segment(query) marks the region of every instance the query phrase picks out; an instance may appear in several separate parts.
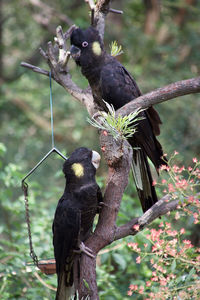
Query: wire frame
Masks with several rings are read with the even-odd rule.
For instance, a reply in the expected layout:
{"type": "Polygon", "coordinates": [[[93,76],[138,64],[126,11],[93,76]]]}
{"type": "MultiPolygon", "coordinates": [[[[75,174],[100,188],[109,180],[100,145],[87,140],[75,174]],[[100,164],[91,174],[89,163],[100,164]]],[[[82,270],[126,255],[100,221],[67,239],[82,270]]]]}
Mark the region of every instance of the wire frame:
{"type": "MultiPolygon", "coordinates": [[[[33,173],[34,173],[39,166],[54,152],[58,155],[65,160],[67,160],[67,157],[60,152],[55,146],[54,138],[54,134],[53,113],[52,92],[51,76],[51,72],[49,72],[50,95],[50,103],[51,123],[51,128],[52,146],[51,150],[47,153],[44,156],[28,173],[22,180],[22,189],[24,193],[25,207],[25,211],[27,227],[28,231],[29,243],[30,251],[30,255],[33,260],[34,264],[37,265],[46,275],[48,272],[48,264],[52,265],[52,260],[45,260],[46,263],[39,261],[37,255],[36,255],[33,247],[31,229],[31,225],[29,208],[28,195],[28,184],[24,181],[33,173]],[[46,265],[46,267],[42,266],[46,265]]],[[[55,270],[55,266],[53,266],[52,272],[56,271],[55,270]]],[[[53,265],[55,265],[54,262],[53,265]]]]}

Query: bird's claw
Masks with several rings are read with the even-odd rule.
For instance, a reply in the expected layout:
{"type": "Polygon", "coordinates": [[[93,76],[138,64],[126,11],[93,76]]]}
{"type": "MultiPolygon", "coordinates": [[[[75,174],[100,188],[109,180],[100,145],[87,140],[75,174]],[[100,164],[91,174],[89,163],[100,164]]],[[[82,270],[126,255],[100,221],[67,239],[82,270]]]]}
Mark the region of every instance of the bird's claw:
{"type": "Polygon", "coordinates": [[[101,112],[99,111],[98,111],[94,113],[92,117],[92,119],[96,119],[100,117],[101,116],[102,116],[101,112]]]}
{"type": "Polygon", "coordinates": [[[86,246],[85,245],[82,241],[79,246],[79,250],[74,250],[75,253],[82,253],[82,252],[89,256],[89,257],[94,258],[95,258],[95,255],[93,255],[93,251],[89,248],[86,246]]]}

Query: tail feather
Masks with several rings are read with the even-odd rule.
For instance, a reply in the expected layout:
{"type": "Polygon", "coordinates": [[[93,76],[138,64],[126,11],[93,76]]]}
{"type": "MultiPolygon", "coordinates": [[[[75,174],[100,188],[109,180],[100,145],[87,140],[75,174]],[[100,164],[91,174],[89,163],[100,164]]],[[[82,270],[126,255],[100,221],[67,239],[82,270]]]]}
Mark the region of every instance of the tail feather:
{"type": "Polygon", "coordinates": [[[144,152],[141,148],[137,150],[133,150],[133,152],[132,171],[137,190],[140,201],[142,206],[143,212],[147,211],[150,207],[154,205],[158,200],[154,186],[152,185],[153,183],[152,175],[150,169],[146,154],[144,152]]]}
{"type": "Polygon", "coordinates": [[[66,283],[66,272],[64,271],[58,275],[58,282],[56,296],[55,300],[70,300],[72,295],[74,294],[74,286],[67,286],[66,283]]]}

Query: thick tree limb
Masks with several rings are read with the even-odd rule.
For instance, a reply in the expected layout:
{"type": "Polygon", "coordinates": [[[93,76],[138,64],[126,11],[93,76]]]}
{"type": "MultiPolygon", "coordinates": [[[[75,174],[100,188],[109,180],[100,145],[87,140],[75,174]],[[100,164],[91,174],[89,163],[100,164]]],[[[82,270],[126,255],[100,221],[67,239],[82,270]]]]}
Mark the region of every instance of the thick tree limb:
{"type": "Polygon", "coordinates": [[[133,111],[139,108],[147,108],[153,105],[182,96],[189,94],[195,93],[199,93],[200,91],[200,77],[196,77],[198,78],[193,78],[176,82],[161,88],[159,88],[149,93],[143,95],[133,100],[127,104],[125,105],[117,111],[117,114],[120,114],[124,116],[129,114],[133,111]]]}
{"type": "MultiPolygon", "coordinates": [[[[200,77],[179,81],[155,90],[141,96],[133,100],[125,105],[117,111],[117,115],[121,114],[123,116],[130,114],[133,111],[139,108],[147,108],[153,105],[166,101],[171,100],[178,97],[186,95],[200,92],[200,77]]],[[[52,77],[60,84],[73,96],[79,101],[86,106],[90,115],[92,115],[95,110],[93,106],[94,105],[91,92],[90,90],[82,90],[75,85],[69,76],[62,81],[62,85],[55,77],[52,73],[52,77]],[[86,98],[89,96],[89,99],[86,98]]],[[[44,75],[49,76],[49,72],[45,70],[35,66],[22,62],[21,65],[34,71],[44,75]]]]}
{"type": "MultiPolygon", "coordinates": [[[[104,196],[104,203],[95,232],[85,243],[86,246],[93,250],[93,253],[96,254],[103,248],[114,240],[115,236],[116,223],[117,215],[119,210],[122,197],[125,188],[128,182],[128,176],[131,164],[132,150],[126,141],[116,142],[111,136],[107,136],[102,131],[100,139],[101,146],[105,148],[105,158],[109,167],[107,184],[104,196]]],[[[86,255],[81,255],[80,283],[78,287],[80,300],[85,298],[88,294],[91,300],[95,300],[99,299],[96,283],[96,259],[90,257],[86,255]],[[87,278],[89,290],[85,285],[83,280],[87,278]]]]}
{"type": "Polygon", "coordinates": [[[171,198],[169,194],[167,194],[150,208],[149,210],[144,213],[141,217],[132,219],[132,220],[121,226],[116,228],[115,239],[116,240],[120,239],[129,235],[135,235],[140,231],[142,230],[160,216],[165,215],[169,212],[170,212],[176,209],[180,204],[180,200],[171,200],[171,198]],[[140,225],[139,231],[136,231],[133,227],[133,226],[137,224],[140,225]]]}
{"type": "Polygon", "coordinates": [[[166,214],[166,213],[175,209],[176,209],[179,203],[179,200],[169,201],[170,199],[170,195],[166,195],[156,203],[147,211],[140,217],[139,218],[135,218],[125,224],[121,226],[116,228],[115,236],[115,240],[116,240],[120,239],[129,235],[135,235],[139,232],[135,230],[134,230],[133,226],[137,224],[141,226],[139,230],[141,230],[156,219],[161,216],[166,214]],[[170,202],[165,202],[168,201],[170,202]]]}

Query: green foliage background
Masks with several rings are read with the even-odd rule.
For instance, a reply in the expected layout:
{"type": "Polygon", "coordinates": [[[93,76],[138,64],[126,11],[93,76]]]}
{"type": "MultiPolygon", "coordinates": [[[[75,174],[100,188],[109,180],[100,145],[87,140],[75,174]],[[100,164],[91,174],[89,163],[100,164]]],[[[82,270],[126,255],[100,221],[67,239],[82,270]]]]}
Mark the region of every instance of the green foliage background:
{"type": "MultiPolygon", "coordinates": [[[[25,265],[30,261],[22,192],[20,187],[22,177],[51,149],[49,97],[49,82],[47,78],[20,67],[20,61],[32,62],[43,68],[47,67],[41,59],[38,48],[49,40],[53,41],[56,26],[61,24],[66,31],[69,25],[63,23],[55,13],[51,17],[46,10],[32,5],[32,1],[15,0],[11,1],[0,0],[0,7],[0,142],[0,195],[0,287],[1,299],[54,299],[54,292],[42,284],[34,275],[35,267],[25,265]],[[39,21],[42,13],[42,21],[47,20],[46,24],[39,21]]],[[[109,15],[106,22],[105,43],[108,52],[111,41],[117,40],[118,44],[122,45],[124,53],[118,58],[134,76],[143,93],[147,92],[175,81],[199,76],[200,47],[199,28],[200,2],[196,1],[193,5],[186,5],[184,0],[162,0],[161,13],[153,34],[146,34],[144,28],[146,18],[145,1],[133,0],[113,1],[113,7],[124,11],[123,16],[109,15]],[[186,14],[181,25],[175,21],[182,8],[186,8],[186,14]],[[163,41],[158,37],[165,31],[163,41]]],[[[62,174],[62,160],[53,155],[28,179],[30,190],[30,204],[34,245],[40,258],[52,258],[53,254],[51,235],[51,225],[56,204],[63,191],[64,181],[62,174]]],[[[175,149],[181,153],[180,162],[187,165],[192,157],[199,155],[200,140],[199,136],[200,114],[199,94],[182,97],[162,104],[157,107],[163,122],[160,139],[165,152],[171,154],[175,149]]],[[[82,146],[89,147],[100,152],[97,130],[86,121],[87,113],[84,108],[65,92],[63,88],[53,82],[53,99],[56,145],[59,150],[68,155],[76,148],[82,146]]],[[[126,299],[126,293],[130,280],[136,283],[151,275],[149,265],[135,265],[135,256],[121,240],[119,249],[102,254],[98,267],[98,280],[101,299],[126,299]]],[[[89,25],[88,8],[83,1],[49,1],[44,2],[57,12],[66,14],[75,24],[85,28],[89,25]]],[[[118,222],[121,224],[133,217],[142,214],[131,179],[123,200],[118,222]]],[[[74,80],[82,87],[86,87],[87,83],[74,63],[70,61],[70,71],[74,80]]],[[[103,188],[106,178],[105,162],[103,162],[98,174],[99,183],[103,188]]],[[[47,276],[39,274],[46,284],[56,287],[56,276],[47,276]]],[[[196,231],[187,222],[188,234],[194,241],[198,240],[196,231]]],[[[133,240],[142,243],[138,236],[133,240]]]]}

